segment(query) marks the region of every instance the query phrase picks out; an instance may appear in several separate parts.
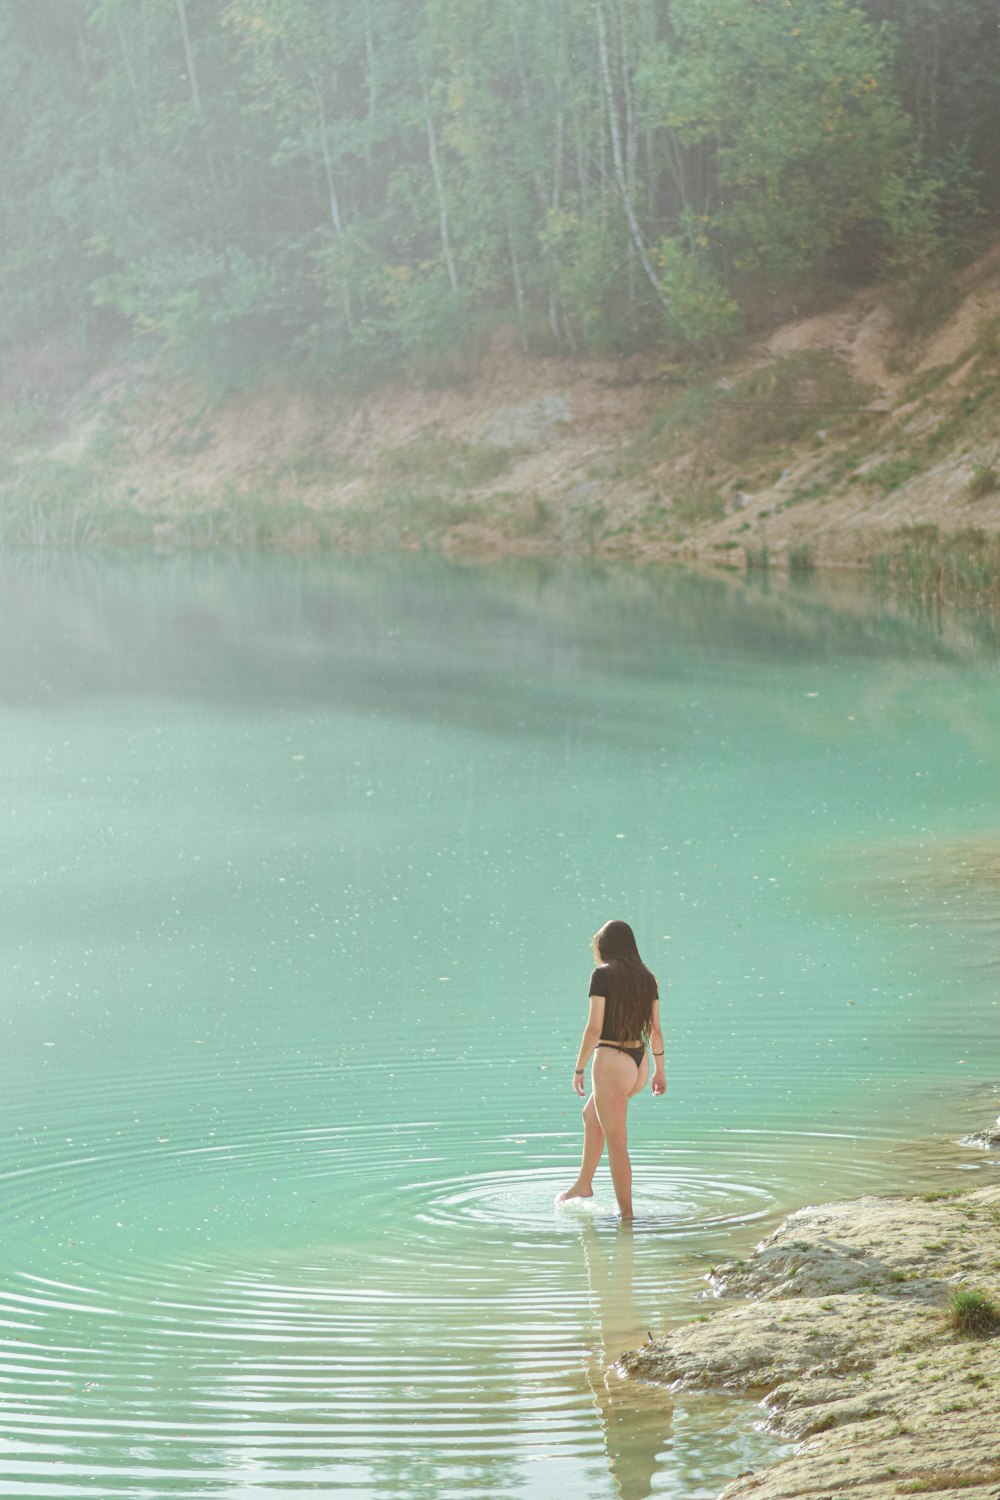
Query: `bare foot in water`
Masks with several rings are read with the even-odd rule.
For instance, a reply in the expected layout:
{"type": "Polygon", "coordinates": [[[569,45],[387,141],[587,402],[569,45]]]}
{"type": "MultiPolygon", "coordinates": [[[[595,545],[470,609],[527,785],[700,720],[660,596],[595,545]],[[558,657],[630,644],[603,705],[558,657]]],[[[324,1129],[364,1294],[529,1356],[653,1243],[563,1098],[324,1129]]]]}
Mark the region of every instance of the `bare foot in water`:
{"type": "Polygon", "coordinates": [[[592,1187],[584,1187],[577,1182],[571,1188],[556,1195],[556,1203],[564,1203],[573,1199],[580,1198],[590,1198],[594,1195],[592,1187]]]}

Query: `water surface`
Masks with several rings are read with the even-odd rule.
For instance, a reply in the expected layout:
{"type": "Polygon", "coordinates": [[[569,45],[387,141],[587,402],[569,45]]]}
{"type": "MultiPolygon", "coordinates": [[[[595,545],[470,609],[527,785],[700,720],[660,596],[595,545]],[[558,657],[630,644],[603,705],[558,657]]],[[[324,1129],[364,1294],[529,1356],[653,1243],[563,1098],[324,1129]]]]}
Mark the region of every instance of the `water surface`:
{"type": "Polygon", "coordinates": [[[697,1313],[707,1268],[753,1243],[793,1206],[844,1194],[989,1179],[989,1157],[948,1143],[990,1116],[999,1069],[995,991],[1000,860],[1000,701],[995,660],[962,622],[912,621],[846,590],[764,590],[673,575],[535,565],[484,570],[431,560],[6,557],[0,579],[0,705],[4,750],[0,1052],[4,1270],[0,1285],[0,1486],[6,1496],[459,1496],[706,1496],[774,1451],[751,1404],[669,1396],[619,1382],[612,1366],[622,1350],[697,1313]],[[552,1197],[576,1173],[579,1107],[569,1083],[586,1005],[590,933],[610,915],[631,919],[664,994],[669,1094],[633,1104],[636,1228],[619,1229],[605,1169],[592,1205],[557,1212],[552,1197]]]}

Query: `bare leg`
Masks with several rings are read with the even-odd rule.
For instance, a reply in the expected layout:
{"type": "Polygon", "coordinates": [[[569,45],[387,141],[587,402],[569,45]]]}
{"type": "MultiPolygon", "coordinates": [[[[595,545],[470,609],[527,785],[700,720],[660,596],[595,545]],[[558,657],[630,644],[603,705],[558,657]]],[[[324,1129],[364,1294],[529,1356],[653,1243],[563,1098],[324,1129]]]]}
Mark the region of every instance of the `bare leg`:
{"type": "Polygon", "coordinates": [[[574,1198],[587,1198],[593,1196],[593,1178],[604,1150],[605,1137],[596,1108],[595,1097],[592,1092],[582,1112],[584,1135],[583,1151],[579,1174],[571,1188],[558,1194],[556,1202],[565,1202],[574,1198]]]}
{"type": "Polygon", "coordinates": [[[594,1100],[599,1120],[607,1142],[610,1169],[621,1220],[633,1219],[632,1194],[632,1170],[627,1148],[627,1107],[629,1098],[643,1087],[648,1077],[648,1060],[644,1057],[638,1071],[631,1059],[610,1049],[602,1049],[594,1066],[594,1100]]]}
{"type": "Polygon", "coordinates": [[[611,1106],[605,1099],[603,1113],[608,1149],[610,1170],[620,1215],[623,1220],[633,1219],[632,1198],[632,1170],[627,1148],[626,1110],[623,1102],[620,1111],[615,1106],[611,1106]]]}

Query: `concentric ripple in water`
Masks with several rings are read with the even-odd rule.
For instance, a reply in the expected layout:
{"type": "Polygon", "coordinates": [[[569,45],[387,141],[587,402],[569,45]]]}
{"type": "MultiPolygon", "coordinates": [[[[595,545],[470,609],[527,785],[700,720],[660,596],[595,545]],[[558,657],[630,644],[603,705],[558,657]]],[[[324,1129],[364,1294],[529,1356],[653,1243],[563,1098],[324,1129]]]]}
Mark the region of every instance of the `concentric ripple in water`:
{"type": "MultiPolygon", "coordinates": [[[[121,1086],[78,1099],[79,1125],[8,1141],[4,1194],[8,1267],[0,1292],[0,1467],[5,1495],[288,1495],[309,1488],[348,1494],[517,1492],[578,1494],[671,1492],[705,1496],[774,1446],[754,1429],[752,1408],[654,1396],[614,1381],[609,1368],[623,1350],[692,1312],[708,1264],[760,1236],[781,1207],[774,1186],[775,1136],[722,1130],[706,1141],[642,1140],[633,1147],[639,1217],[631,1230],[617,1225],[606,1172],[593,1199],[556,1207],[553,1196],[569,1179],[578,1141],[558,1132],[477,1140],[474,1120],[401,1122],[366,1128],[303,1123],[267,1128],[246,1105],[246,1079],[214,1090],[214,1125],[167,1118],[168,1099],[121,1086]]],[[[852,1192],[878,1180],[886,1170],[879,1142],[844,1136],[788,1133],[780,1140],[784,1173],[852,1192]]],[[[329,1086],[327,1070],[315,1068],[284,1080],[300,1101],[329,1086]]]]}
{"type": "Polygon", "coordinates": [[[788,1208],[875,1188],[952,1184],[961,1168],[992,1174],[995,1154],[899,1143],[990,1118],[954,1112],[967,1084],[998,1076],[989,925],[955,917],[988,910],[1000,719],[993,663],[961,663],[905,625],[824,595],[613,569],[471,569],[428,560],[73,557],[0,561],[0,736],[3,740],[0,977],[0,1500],[333,1495],[359,1500],[705,1498],[772,1451],[752,1404],[675,1399],[614,1376],[622,1350],[697,1313],[707,1267],[752,1245],[788,1208]],[[605,1166],[592,1199],[556,1208],[553,1197],[575,1177],[580,1141],[571,1065],[587,1008],[588,934],[610,915],[628,916],[662,985],[670,1094],[629,1106],[638,1220],[619,1227],[605,1166]],[[895,900],[917,871],[921,901],[895,900]],[[873,850],[889,880],[866,880],[873,850]]]}

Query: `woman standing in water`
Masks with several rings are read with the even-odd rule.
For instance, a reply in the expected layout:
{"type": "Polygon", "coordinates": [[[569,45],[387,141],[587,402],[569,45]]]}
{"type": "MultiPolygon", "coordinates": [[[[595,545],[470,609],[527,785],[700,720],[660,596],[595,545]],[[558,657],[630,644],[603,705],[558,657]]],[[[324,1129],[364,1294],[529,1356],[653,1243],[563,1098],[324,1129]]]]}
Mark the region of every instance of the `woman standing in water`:
{"type": "Polygon", "coordinates": [[[641,960],[631,927],[623,921],[611,920],[598,931],[592,943],[596,967],[591,975],[589,1013],[578,1053],[573,1085],[580,1098],[585,1094],[585,1066],[593,1053],[592,1090],[583,1111],[584,1143],[580,1170],[574,1186],[556,1196],[558,1202],[593,1196],[593,1176],[607,1142],[611,1174],[621,1219],[632,1220],[631,1165],[627,1149],[627,1108],[629,1099],[645,1087],[649,1074],[646,1040],[653,1054],[652,1094],[661,1095],[666,1091],[657,981],[641,960]]]}

